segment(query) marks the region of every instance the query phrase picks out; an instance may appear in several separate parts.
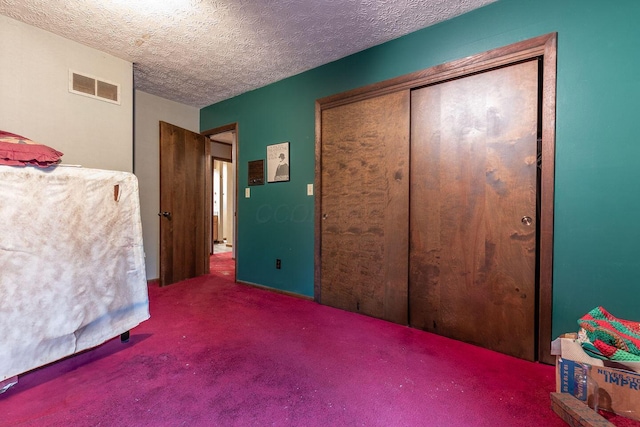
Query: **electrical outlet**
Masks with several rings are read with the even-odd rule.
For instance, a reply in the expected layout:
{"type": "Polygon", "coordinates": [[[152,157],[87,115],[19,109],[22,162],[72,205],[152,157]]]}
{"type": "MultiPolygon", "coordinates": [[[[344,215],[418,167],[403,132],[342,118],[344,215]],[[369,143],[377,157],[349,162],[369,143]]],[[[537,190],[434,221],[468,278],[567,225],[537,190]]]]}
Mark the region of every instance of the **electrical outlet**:
{"type": "Polygon", "coordinates": [[[276,259],[276,269],[281,269],[281,261],[280,259],[276,259]]]}

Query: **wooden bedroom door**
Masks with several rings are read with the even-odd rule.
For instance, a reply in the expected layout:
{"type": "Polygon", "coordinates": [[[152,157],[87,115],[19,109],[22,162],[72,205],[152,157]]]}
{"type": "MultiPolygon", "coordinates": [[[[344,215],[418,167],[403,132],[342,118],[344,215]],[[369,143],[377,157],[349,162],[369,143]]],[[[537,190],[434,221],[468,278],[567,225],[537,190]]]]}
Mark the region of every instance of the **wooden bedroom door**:
{"type": "Polygon", "coordinates": [[[165,122],[160,122],[160,286],[165,286],[189,278],[209,273],[209,250],[211,218],[207,176],[210,172],[210,146],[205,136],[178,127],[165,122]]]}
{"type": "Polygon", "coordinates": [[[536,324],[536,232],[538,104],[538,60],[529,61],[418,89],[412,92],[411,117],[410,318],[411,326],[529,360],[535,360],[536,324]]]}
{"type": "Polygon", "coordinates": [[[320,230],[321,247],[319,260],[321,277],[319,301],[324,304],[407,325],[408,238],[409,90],[398,92],[327,109],[322,112],[321,175],[320,207],[321,211],[320,230]]]}

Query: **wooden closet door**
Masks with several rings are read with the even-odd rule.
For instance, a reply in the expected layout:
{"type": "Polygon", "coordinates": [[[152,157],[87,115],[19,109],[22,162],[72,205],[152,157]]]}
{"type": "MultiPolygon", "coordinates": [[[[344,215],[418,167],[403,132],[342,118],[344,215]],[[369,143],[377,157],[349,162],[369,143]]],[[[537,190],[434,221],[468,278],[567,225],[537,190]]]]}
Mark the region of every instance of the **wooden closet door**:
{"type": "Polygon", "coordinates": [[[410,102],[409,91],[405,90],[328,109],[322,111],[321,144],[321,190],[320,197],[322,216],[320,228],[321,245],[319,258],[321,278],[320,303],[407,325],[408,294],[408,232],[409,112],[410,102]]]}
{"type": "Polygon", "coordinates": [[[536,205],[538,78],[538,63],[534,60],[412,91],[411,119],[410,322],[412,326],[529,360],[535,360],[536,260],[536,205]]]}

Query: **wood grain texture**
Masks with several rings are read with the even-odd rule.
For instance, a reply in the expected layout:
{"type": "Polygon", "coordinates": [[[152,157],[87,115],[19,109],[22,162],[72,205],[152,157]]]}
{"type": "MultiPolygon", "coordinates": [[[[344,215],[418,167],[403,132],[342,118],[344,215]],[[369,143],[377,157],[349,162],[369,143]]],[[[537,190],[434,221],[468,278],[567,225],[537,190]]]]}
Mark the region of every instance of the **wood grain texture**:
{"type": "MultiPolygon", "coordinates": [[[[441,64],[422,70],[337,94],[322,98],[318,101],[323,109],[337,106],[407,89],[411,89],[434,84],[484,71],[490,69],[545,55],[553,56],[553,69],[555,77],[555,42],[557,38],[556,33],[551,33],[516,43],[441,64]]],[[[553,93],[555,94],[555,80],[553,93]]]]}
{"type": "Polygon", "coordinates": [[[160,217],[160,284],[164,286],[182,280],[204,274],[208,271],[210,211],[206,190],[206,175],[209,171],[208,144],[204,136],[166,123],[160,122],[160,183],[161,201],[160,212],[170,212],[170,218],[160,217]]]}
{"type": "MultiPolygon", "coordinates": [[[[328,109],[381,96],[389,93],[431,85],[510,64],[536,58],[542,62],[541,94],[541,155],[539,207],[539,258],[537,269],[539,278],[537,340],[538,360],[553,365],[554,359],[550,352],[550,343],[552,339],[552,310],[554,207],[555,132],[556,79],[557,33],[552,33],[533,38],[412,73],[320,99],[316,101],[316,169],[315,188],[320,190],[322,182],[322,152],[321,148],[322,134],[322,112],[328,109]]],[[[314,294],[316,301],[322,301],[322,272],[321,247],[322,198],[316,190],[315,213],[315,257],[314,294]]]]}
{"type": "Polygon", "coordinates": [[[321,175],[321,303],[403,324],[407,323],[408,209],[409,92],[404,91],[326,110],[322,114],[321,175]]]}
{"type": "Polygon", "coordinates": [[[545,40],[542,59],[541,122],[542,129],[541,144],[540,197],[539,240],[539,303],[538,352],[539,360],[548,364],[554,364],[555,360],[550,351],[550,343],[556,337],[552,337],[552,304],[554,221],[555,151],[556,97],[557,36],[553,34],[545,40]]]}
{"type": "Polygon", "coordinates": [[[322,175],[322,106],[320,102],[316,100],[315,107],[315,164],[314,187],[314,248],[314,300],[322,303],[322,258],[321,260],[322,247],[322,175]]]}
{"type": "Polygon", "coordinates": [[[597,412],[581,401],[569,394],[563,393],[551,393],[551,409],[571,427],[615,427],[615,425],[607,420],[597,412]]]}
{"type": "Polygon", "coordinates": [[[536,266],[536,226],[538,63],[534,60],[416,90],[412,93],[411,184],[410,314],[412,326],[530,360],[535,360],[536,266]],[[521,220],[524,216],[532,218],[533,224],[525,225],[521,220]]]}
{"type": "MultiPolygon", "coordinates": [[[[174,205],[173,194],[171,183],[174,159],[175,135],[171,126],[161,121],[159,125],[160,145],[160,212],[167,212],[171,213],[174,205]]],[[[173,223],[170,219],[161,216],[159,220],[160,230],[160,256],[159,260],[160,274],[159,279],[161,287],[171,283],[173,279],[173,236],[174,232],[173,227],[173,223]]]]}

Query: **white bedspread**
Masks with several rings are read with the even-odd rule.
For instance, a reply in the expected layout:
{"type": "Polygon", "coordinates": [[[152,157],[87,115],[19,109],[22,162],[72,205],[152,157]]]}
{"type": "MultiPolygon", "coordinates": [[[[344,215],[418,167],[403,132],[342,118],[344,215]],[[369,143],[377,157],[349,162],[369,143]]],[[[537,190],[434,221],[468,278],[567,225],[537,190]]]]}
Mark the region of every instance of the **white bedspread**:
{"type": "Polygon", "coordinates": [[[130,173],[61,166],[46,168],[0,166],[0,314],[0,381],[4,380],[85,349],[96,346],[134,327],[149,317],[137,178],[130,173]]]}

